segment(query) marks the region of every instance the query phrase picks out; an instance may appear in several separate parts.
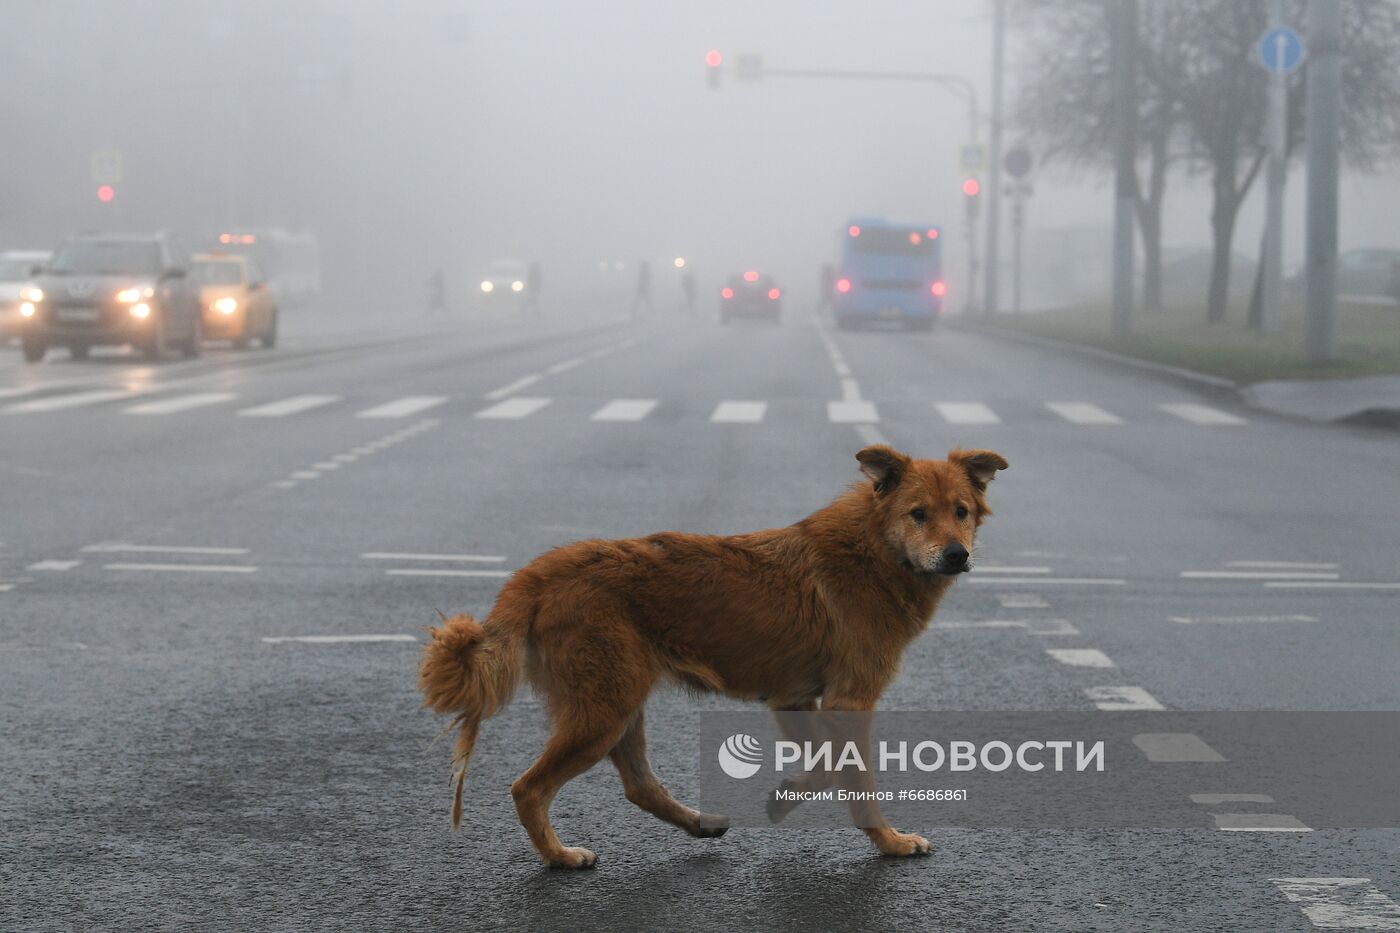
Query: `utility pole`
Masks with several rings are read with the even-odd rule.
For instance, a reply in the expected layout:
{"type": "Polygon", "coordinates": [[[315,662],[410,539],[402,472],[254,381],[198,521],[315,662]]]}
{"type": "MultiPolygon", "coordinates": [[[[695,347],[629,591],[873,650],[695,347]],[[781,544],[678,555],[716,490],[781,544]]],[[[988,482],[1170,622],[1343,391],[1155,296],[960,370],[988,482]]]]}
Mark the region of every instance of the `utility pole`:
{"type": "Polygon", "coordinates": [[[1113,263],[1112,278],[1112,332],[1116,337],[1131,334],[1133,318],[1135,209],[1137,186],[1135,177],[1137,106],[1136,82],[1137,12],[1136,0],[1115,0],[1108,9],[1112,19],[1111,64],[1113,80],[1114,130],[1116,154],[1113,263]]]}
{"type": "Polygon", "coordinates": [[[1307,168],[1306,237],[1306,357],[1311,363],[1330,361],[1335,351],[1335,315],[1338,236],[1339,112],[1341,103],[1340,0],[1310,0],[1308,18],[1308,42],[1310,53],[1306,90],[1307,168]]]}
{"type": "Polygon", "coordinates": [[[1003,110],[1003,85],[1006,0],[995,0],[994,6],[990,143],[988,186],[988,213],[986,233],[984,307],[988,315],[999,312],[999,249],[1003,110]]]}
{"type": "MultiPolygon", "coordinates": [[[[1275,335],[1280,329],[1280,302],[1282,286],[1283,237],[1283,207],[1285,182],[1287,73],[1282,66],[1285,37],[1279,35],[1275,41],[1274,57],[1275,67],[1270,70],[1267,132],[1269,149],[1267,172],[1267,197],[1259,326],[1262,333],[1275,335]]],[[[1270,0],[1270,29],[1283,27],[1283,0],[1270,0]]]]}

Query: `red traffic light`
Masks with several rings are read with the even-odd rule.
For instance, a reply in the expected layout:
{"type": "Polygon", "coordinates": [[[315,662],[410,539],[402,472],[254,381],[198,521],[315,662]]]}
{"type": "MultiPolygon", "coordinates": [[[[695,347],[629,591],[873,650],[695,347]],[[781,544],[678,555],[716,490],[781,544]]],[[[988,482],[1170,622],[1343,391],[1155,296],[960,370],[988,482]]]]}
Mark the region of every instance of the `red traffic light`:
{"type": "Polygon", "coordinates": [[[847,278],[841,278],[836,281],[835,286],[837,291],[843,293],[848,293],[851,289],[851,281],[847,278]]]}
{"type": "Polygon", "coordinates": [[[851,237],[859,237],[862,229],[857,225],[854,224],[848,227],[848,235],[851,237]]]}
{"type": "Polygon", "coordinates": [[[723,59],[721,52],[717,49],[710,49],[705,56],[705,62],[708,67],[713,68],[717,68],[721,66],[723,59]]]}
{"type": "Polygon", "coordinates": [[[937,297],[943,297],[946,293],[946,284],[940,280],[932,282],[931,289],[931,293],[937,297]]]}
{"type": "Polygon", "coordinates": [[[103,184],[97,188],[97,196],[100,201],[104,203],[109,203],[114,199],[115,193],[114,188],[110,185],[103,184]]]}
{"type": "Polygon", "coordinates": [[[980,184],[976,178],[968,178],[963,182],[962,187],[963,193],[969,197],[974,197],[980,193],[980,184]]]}

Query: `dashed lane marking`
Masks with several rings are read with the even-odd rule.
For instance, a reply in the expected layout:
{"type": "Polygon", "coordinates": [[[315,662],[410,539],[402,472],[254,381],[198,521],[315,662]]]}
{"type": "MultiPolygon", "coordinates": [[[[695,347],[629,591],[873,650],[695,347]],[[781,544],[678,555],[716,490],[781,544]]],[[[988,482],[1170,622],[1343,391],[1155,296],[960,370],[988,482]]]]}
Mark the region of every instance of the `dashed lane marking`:
{"type": "Polygon", "coordinates": [[[10,405],[2,410],[6,413],[22,413],[45,412],[91,405],[114,400],[134,398],[141,393],[127,390],[94,390],[36,399],[10,405]]]}
{"type": "Polygon", "coordinates": [[[1354,589],[1391,590],[1400,589],[1400,582],[1330,581],[1274,581],[1265,582],[1264,586],[1268,588],[1354,589]]]}
{"type": "Polygon", "coordinates": [[[513,420],[525,418],[531,415],[550,404],[551,398],[532,398],[516,396],[502,401],[481,411],[476,412],[475,417],[481,419],[492,419],[513,420]]]}
{"type": "Polygon", "coordinates": [[[1050,574],[1050,568],[1043,566],[1021,566],[991,565],[979,563],[975,566],[975,572],[998,574],[1024,575],[1037,574],[1050,574]]]}
{"type": "Polygon", "coordinates": [[[559,374],[581,365],[585,361],[584,357],[576,357],[553,364],[545,370],[547,374],[554,375],[559,374]]]}
{"type": "Polygon", "coordinates": [[[194,393],[155,400],[132,406],[122,410],[125,415],[164,415],[182,412],[198,408],[230,401],[236,397],[233,393],[215,392],[194,393]]]}
{"type": "Polygon", "coordinates": [[[1123,420],[1095,404],[1084,402],[1053,402],[1045,404],[1049,410],[1070,422],[1083,425],[1100,425],[1121,424],[1123,420]]]}
{"type": "Polygon", "coordinates": [[[1214,813],[1212,814],[1217,830],[1239,832],[1313,832],[1312,828],[1303,823],[1295,816],[1287,814],[1253,813],[1214,813]]]}
{"type": "Polygon", "coordinates": [[[203,555],[245,555],[251,552],[248,548],[231,547],[157,545],[145,545],[122,542],[106,542],[82,547],[80,551],[91,553],[161,553],[203,555]]]}
{"type": "Polygon", "coordinates": [[[1018,609],[1049,609],[1049,603],[1041,596],[1034,594],[997,594],[996,597],[1003,608],[1018,609]]]}
{"type": "Polygon", "coordinates": [[[1068,585],[1079,586],[1108,585],[1113,586],[1126,585],[1126,580],[1121,578],[1060,578],[1041,576],[1011,577],[1007,576],[996,576],[978,577],[975,570],[967,576],[967,582],[974,584],[989,584],[1012,585],[1026,584],[1033,585],[1068,585]]]}
{"type": "Polygon", "coordinates": [[[1196,403],[1177,403],[1175,404],[1163,404],[1156,406],[1162,411],[1197,425],[1210,426],[1241,425],[1246,423],[1244,419],[1220,410],[1196,403]]]}
{"type": "Polygon", "coordinates": [[[503,578],[511,576],[512,571],[496,570],[469,570],[425,568],[401,568],[385,570],[385,574],[391,576],[420,577],[456,577],[479,578],[503,578]]]}
{"type": "Polygon", "coordinates": [[[953,424],[996,424],[1002,420],[986,405],[976,402],[942,402],[935,404],[936,409],[945,420],[953,424]]]}
{"type": "Polygon", "coordinates": [[[589,420],[596,421],[639,421],[645,418],[658,405],[658,401],[654,399],[615,399],[610,401],[591,415],[589,420]]]}
{"type": "Polygon", "coordinates": [[[1274,571],[1252,570],[1232,570],[1230,571],[1180,571],[1180,577],[1184,579],[1260,580],[1338,580],[1339,574],[1335,572],[1311,571],[1274,571]]]}
{"type": "Polygon", "coordinates": [[[875,404],[869,401],[828,401],[827,406],[829,423],[838,424],[872,424],[880,422],[879,416],[875,404]]]}
{"type": "Polygon", "coordinates": [[[719,403],[714,410],[710,418],[710,422],[723,423],[758,423],[762,421],[766,413],[767,403],[762,401],[752,401],[726,400],[719,403]]]}
{"type": "Polygon", "coordinates": [[[1132,740],[1148,760],[1154,762],[1191,762],[1214,763],[1227,761],[1223,756],[1197,735],[1190,733],[1146,733],[1133,736],[1132,740]]]}
{"type": "Polygon", "coordinates": [[[1339,564],[1330,562],[1304,562],[1261,560],[1238,560],[1226,562],[1226,566],[1231,568],[1250,569],[1305,570],[1339,570],[1339,564]]]}
{"type": "Polygon", "coordinates": [[[483,396],[489,400],[498,400],[513,394],[538,382],[544,377],[538,373],[533,373],[522,377],[508,384],[488,392],[483,396]]]}
{"type": "Polygon", "coordinates": [[[1260,623],[1313,623],[1319,621],[1315,616],[1291,615],[1220,616],[1186,617],[1176,616],[1168,617],[1170,621],[1185,625],[1200,624],[1237,624],[1260,623]]]}
{"type": "Polygon", "coordinates": [[[419,413],[445,403],[449,399],[441,396],[407,396],[400,399],[357,412],[355,417],[368,418],[400,418],[419,413]]]}
{"type": "Polygon", "coordinates": [[[340,401],[342,396],[309,394],[296,396],[240,410],[237,415],[247,417],[265,417],[270,418],[290,416],[340,401]]]}
{"type": "Polygon", "coordinates": [[[1400,906],[1376,887],[1370,878],[1352,877],[1287,877],[1269,879],[1290,902],[1297,904],[1314,927],[1323,929],[1400,930],[1400,906]]]}
{"type": "Polygon", "coordinates": [[[271,644],[290,643],[323,644],[348,643],[397,642],[415,643],[419,640],[415,636],[407,634],[360,634],[358,635],[316,635],[294,636],[265,636],[261,638],[262,642],[271,644]]]}
{"type": "Polygon", "coordinates": [[[935,622],[932,627],[936,629],[949,630],[1020,629],[1031,635],[1040,636],[1072,636],[1081,634],[1077,628],[1066,620],[1058,619],[1034,620],[992,620],[935,622]]]}
{"type": "Polygon", "coordinates": [[[1070,666],[1101,668],[1113,668],[1117,666],[1115,662],[1103,652],[1097,649],[1046,649],[1046,653],[1053,659],[1063,664],[1070,666]]]}
{"type": "Polygon", "coordinates": [[[123,563],[119,562],[103,565],[108,570],[139,572],[181,572],[204,573],[230,573],[243,574],[254,573],[259,569],[255,566],[245,565],[186,564],[138,563],[123,563]]]}
{"type": "Polygon", "coordinates": [[[1106,711],[1162,710],[1166,708],[1143,688],[1132,686],[1100,686],[1086,688],[1085,693],[1098,709],[1106,711]]]}
{"type": "Polygon", "coordinates": [[[82,560],[65,560],[49,559],[30,564],[26,569],[30,571],[59,572],[71,570],[82,564],[82,560]]]}
{"type": "Polygon", "coordinates": [[[1271,804],[1276,802],[1273,797],[1265,794],[1241,793],[1191,793],[1188,798],[1194,803],[1207,806],[1213,806],[1225,803],[1260,803],[1271,804]]]}
{"type": "Polygon", "coordinates": [[[456,562],[478,562],[497,563],[504,562],[506,557],[497,555],[461,554],[448,554],[393,552],[368,552],[360,555],[362,559],[371,560],[410,560],[456,562]]]}

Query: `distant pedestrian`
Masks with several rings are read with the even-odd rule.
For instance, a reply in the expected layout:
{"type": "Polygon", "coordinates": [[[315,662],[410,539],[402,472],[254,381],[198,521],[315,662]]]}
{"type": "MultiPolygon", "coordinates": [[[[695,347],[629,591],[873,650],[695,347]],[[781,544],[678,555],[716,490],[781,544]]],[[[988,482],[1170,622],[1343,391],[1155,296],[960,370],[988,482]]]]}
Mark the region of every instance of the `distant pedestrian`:
{"type": "Polygon", "coordinates": [[[645,304],[649,312],[654,313],[655,309],[652,298],[651,287],[651,271],[650,262],[642,259],[639,263],[636,290],[632,307],[632,313],[635,314],[641,305],[645,304]]]}
{"type": "Polygon", "coordinates": [[[681,287],[685,310],[688,315],[694,316],[696,309],[696,284],[691,270],[687,269],[682,272],[681,281],[681,287]]]}

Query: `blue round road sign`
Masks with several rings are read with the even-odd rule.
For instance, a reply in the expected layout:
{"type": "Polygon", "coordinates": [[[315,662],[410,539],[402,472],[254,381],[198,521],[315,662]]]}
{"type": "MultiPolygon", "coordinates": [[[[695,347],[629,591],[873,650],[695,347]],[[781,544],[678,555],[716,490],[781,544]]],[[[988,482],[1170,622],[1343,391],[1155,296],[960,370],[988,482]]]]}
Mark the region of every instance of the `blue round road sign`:
{"type": "Polygon", "coordinates": [[[1293,72],[1301,63],[1306,49],[1302,39],[1297,32],[1290,27],[1280,26],[1266,32],[1259,41],[1257,52],[1260,62],[1268,71],[1278,74],[1287,74],[1293,72]]]}

